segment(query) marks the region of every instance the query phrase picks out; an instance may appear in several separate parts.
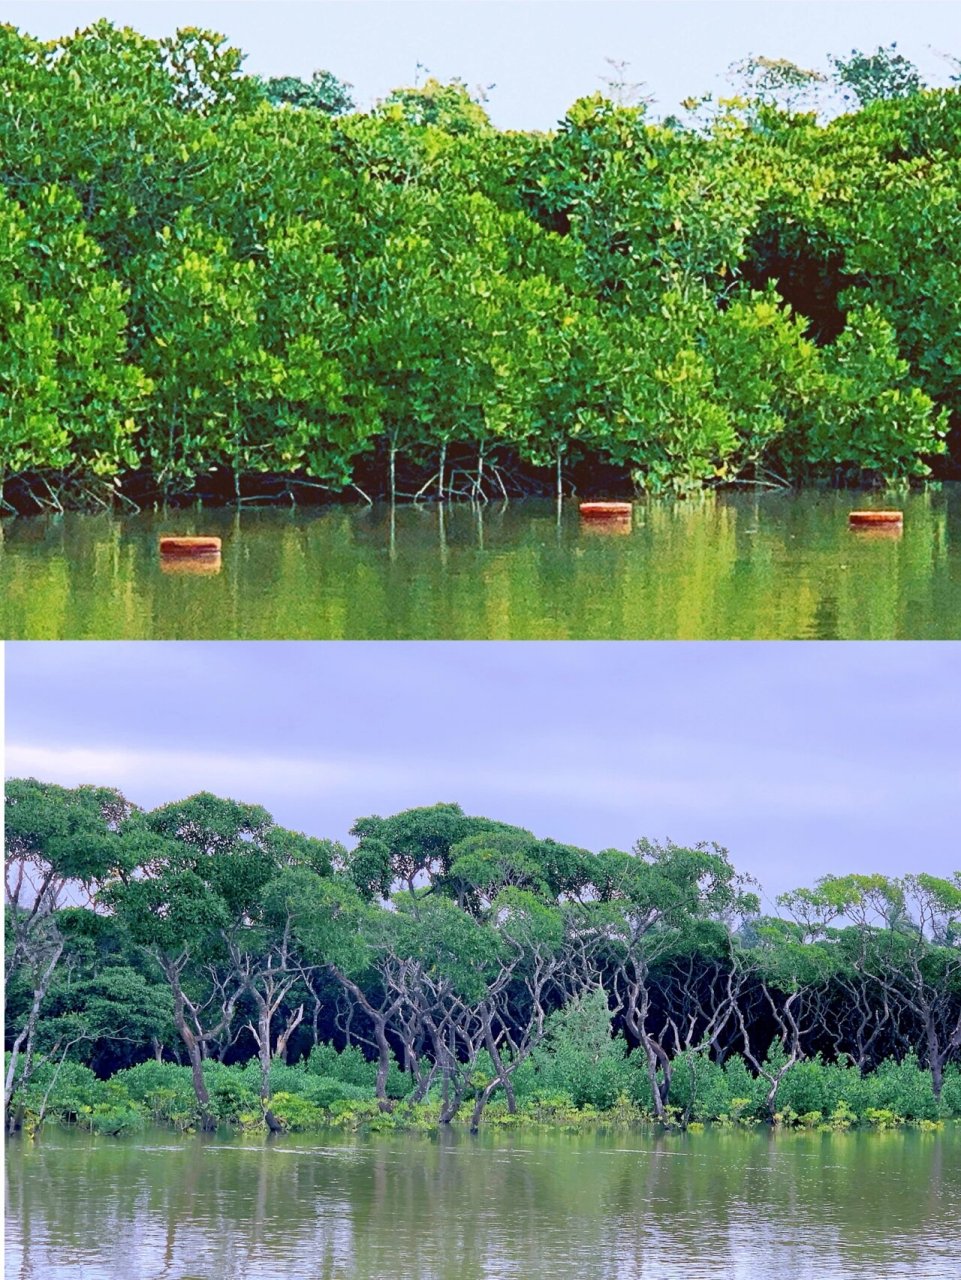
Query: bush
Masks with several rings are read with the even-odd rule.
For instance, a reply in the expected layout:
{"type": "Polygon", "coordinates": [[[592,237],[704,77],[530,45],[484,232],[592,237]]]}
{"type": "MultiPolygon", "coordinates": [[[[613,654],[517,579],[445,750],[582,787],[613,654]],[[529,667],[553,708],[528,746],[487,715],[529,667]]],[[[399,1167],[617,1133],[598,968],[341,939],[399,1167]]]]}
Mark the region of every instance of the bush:
{"type": "Polygon", "coordinates": [[[612,1107],[622,1093],[631,1094],[632,1073],[625,1056],[626,1045],[622,1039],[613,1039],[611,1032],[611,1017],[605,992],[597,989],[571,1002],[551,1016],[543,1047],[533,1056],[537,1080],[534,1092],[539,1096],[553,1095],[568,1096],[577,1107],[593,1106],[602,1109],[612,1107]]]}
{"type": "Polygon", "coordinates": [[[145,1126],[145,1117],[143,1111],[135,1105],[113,1105],[105,1104],[95,1107],[88,1119],[89,1129],[101,1136],[120,1136],[141,1131],[145,1126]]]}
{"type": "MultiPolygon", "coordinates": [[[[625,1055],[625,1041],[602,1036],[610,1017],[594,996],[592,1008],[561,1011],[544,1047],[519,1067],[513,1079],[519,1106],[516,1116],[508,1114],[502,1092],[497,1094],[488,1111],[488,1122],[511,1126],[530,1123],[563,1125],[630,1124],[653,1114],[646,1059],[637,1048],[625,1055]]],[[[922,1128],[936,1128],[945,1117],[961,1117],[961,1068],[954,1063],[946,1069],[940,1106],[935,1100],[929,1071],[911,1054],[901,1061],[887,1060],[863,1077],[853,1064],[826,1062],[819,1056],[796,1063],[784,1076],[778,1094],[776,1123],[784,1127],[844,1130],[858,1124],[882,1131],[908,1122],[922,1128]]],[[[86,1065],[64,1062],[46,1101],[46,1118],[86,1126],[96,1133],[115,1136],[139,1131],[148,1121],[186,1131],[197,1124],[198,1110],[189,1067],[150,1060],[100,1081],[86,1065]]],[[[283,1128],[295,1131],[332,1125],[353,1130],[430,1129],[436,1125],[437,1095],[416,1107],[402,1102],[390,1113],[381,1113],[371,1084],[351,1083],[344,1075],[362,1082],[372,1066],[357,1050],[342,1055],[326,1044],[296,1065],[273,1064],[271,1109],[283,1128]],[[317,1073],[323,1065],[339,1071],[339,1075],[317,1073]]],[[[721,1065],[696,1050],[674,1059],[669,1111],[674,1121],[685,1118],[691,1123],[754,1124],[766,1118],[766,1081],[753,1075],[741,1055],[732,1055],[721,1065]]],[[[241,1129],[262,1127],[259,1063],[254,1059],[243,1065],[203,1064],[212,1114],[218,1121],[241,1129]]],[[[24,1128],[34,1130],[57,1064],[40,1060],[28,1088],[14,1096],[14,1110],[22,1107],[24,1128]]],[[[493,1065],[483,1054],[476,1065],[479,1086],[493,1078],[493,1065]]]]}
{"type": "Polygon", "coordinates": [[[889,1058],[864,1078],[865,1110],[890,1111],[906,1120],[937,1120],[940,1115],[940,1109],[934,1097],[930,1072],[921,1068],[915,1055],[909,1054],[899,1063],[889,1058]]]}
{"type": "Polygon", "coordinates": [[[941,1101],[943,1109],[946,1115],[955,1118],[961,1118],[961,1066],[949,1066],[945,1071],[941,1101]]]}
{"type": "Polygon", "coordinates": [[[218,1119],[226,1123],[239,1124],[247,1124],[252,1116],[260,1118],[260,1100],[258,1090],[251,1088],[247,1078],[235,1071],[229,1076],[225,1073],[216,1077],[209,1087],[211,1113],[218,1119]]]}
{"type": "Polygon", "coordinates": [[[22,1104],[27,1114],[38,1115],[46,1097],[45,1117],[70,1123],[90,1113],[94,1107],[108,1100],[107,1084],[97,1078],[91,1069],[76,1062],[66,1061],[61,1065],[47,1060],[37,1060],[28,1088],[14,1095],[13,1105],[15,1109],[22,1104]]]}
{"type": "Polygon", "coordinates": [[[190,1068],[171,1063],[151,1060],[116,1073],[112,1079],[123,1085],[131,1100],[140,1104],[157,1124],[170,1124],[179,1129],[191,1127],[197,1120],[197,1105],[190,1068]]]}
{"type": "MultiPolygon", "coordinates": [[[[367,1059],[358,1046],[348,1046],[339,1053],[331,1043],[320,1043],[312,1049],[305,1061],[307,1073],[327,1077],[371,1092],[375,1092],[378,1062],[367,1059]]],[[[392,1054],[385,1088],[389,1097],[397,1099],[405,1097],[410,1091],[410,1080],[400,1068],[395,1058],[392,1054]]]]}
{"type": "MultiPolygon", "coordinates": [[[[731,1096],[727,1078],[721,1066],[711,1060],[703,1053],[691,1052],[679,1056],[674,1062],[671,1093],[669,1103],[683,1113],[689,1113],[692,1120],[699,1122],[714,1119],[729,1112],[731,1096]]],[[[646,1098],[643,1105],[651,1106],[650,1089],[645,1072],[646,1098]]],[[[635,1051],[631,1058],[641,1056],[635,1051]]],[[[638,1102],[643,1102],[639,1095],[638,1102]]]]}
{"type": "Polygon", "coordinates": [[[282,1091],[273,1095],[270,1102],[271,1112],[286,1130],[299,1131],[321,1127],[327,1118],[319,1105],[303,1097],[282,1091]]]}

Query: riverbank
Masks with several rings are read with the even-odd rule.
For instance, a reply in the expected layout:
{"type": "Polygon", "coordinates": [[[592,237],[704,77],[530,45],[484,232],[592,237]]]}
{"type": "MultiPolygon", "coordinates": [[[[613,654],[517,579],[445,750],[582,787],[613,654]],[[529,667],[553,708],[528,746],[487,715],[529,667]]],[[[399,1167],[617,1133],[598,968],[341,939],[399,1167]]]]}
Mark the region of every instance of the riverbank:
{"type": "Polygon", "coordinates": [[[945,455],[932,460],[931,472],[888,485],[881,470],[866,468],[845,474],[826,472],[788,478],[769,468],[754,468],[739,476],[720,474],[689,486],[663,486],[651,493],[628,464],[614,462],[602,453],[587,451],[567,458],[560,475],[555,465],[535,466],[508,450],[492,450],[479,465],[476,450],[450,450],[442,477],[435,460],[396,458],[392,467],[388,454],[378,450],[360,460],[349,479],[340,484],[323,483],[305,473],[236,473],[217,464],[198,473],[190,485],[165,489],[150,471],[121,472],[109,478],[52,472],[25,473],[0,479],[0,518],[76,513],[125,515],[192,509],[209,511],[284,508],[320,509],[391,502],[400,506],[442,504],[452,509],[461,504],[493,504],[531,499],[576,500],[613,499],[642,503],[651,498],[693,499],[713,495],[819,492],[859,493],[862,498],[896,501],[909,493],[937,492],[942,483],[961,480],[961,462],[945,455]]]}
{"type": "MultiPolygon", "coordinates": [[[[940,1100],[933,1095],[930,1074],[913,1058],[886,1061],[865,1075],[850,1066],[813,1059],[799,1060],[779,1081],[773,1105],[768,1100],[770,1081],[752,1072],[737,1053],[722,1065],[690,1055],[675,1062],[666,1123],[656,1122],[647,1074],[636,1054],[625,1054],[615,1041],[611,1053],[592,1065],[579,1054],[542,1055],[518,1068],[514,1076],[515,1106],[513,1111],[499,1092],[483,1110],[483,1129],[577,1131],[761,1128],[826,1132],[912,1128],[931,1132],[961,1119],[961,1065],[947,1068],[940,1100]]],[[[269,1107],[274,1132],[432,1132],[451,1127],[465,1131],[472,1127],[474,1096],[494,1079],[480,1073],[450,1125],[440,1125],[442,1085],[433,1085],[422,1101],[411,1090],[411,1081],[393,1063],[382,1103],[374,1093],[375,1065],[354,1049],[341,1054],[325,1044],[294,1065],[273,1064],[269,1107]]],[[[13,1102],[28,1136],[48,1124],[66,1125],[111,1137],[135,1134],[154,1124],[184,1133],[197,1130],[201,1117],[189,1067],[150,1060],[101,1080],[88,1068],[74,1062],[40,1064],[26,1092],[13,1102]]],[[[203,1068],[211,1118],[215,1124],[238,1133],[267,1133],[259,1089],[259,1064],[253,1060],[241,1066],[209,1062],[203,1068]]]]}

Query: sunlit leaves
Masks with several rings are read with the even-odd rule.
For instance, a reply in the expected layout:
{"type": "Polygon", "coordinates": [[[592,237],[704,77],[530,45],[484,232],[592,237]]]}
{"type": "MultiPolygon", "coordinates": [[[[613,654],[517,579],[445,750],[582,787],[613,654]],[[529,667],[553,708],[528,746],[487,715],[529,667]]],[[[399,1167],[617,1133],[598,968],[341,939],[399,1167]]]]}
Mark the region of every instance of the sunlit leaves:
{"type": "Polygon", "coordinates": [[[702,119],[654,124],[643,110],[593,96],[574,103],[553,134],[500,133],[463,82],[400,88],[370,114],[346,115],[345,87],[324,72],[308,83],[245,77],[240,53],[216,34],[190,27],[159,41],[103,21],[49,45],[0,27],[0,459],[7,475],[110,486],[142,469],[144,486],[165,496],[201,491],[212,473],[221,493],[282,476],[336,491],[384,458],[380,492],[392,491],[399,466],[418,477],[415,492],[443,495],[456,453],[461,493],[487,497],[505,460],[562,489],[569,466],[584,458],[615,467],[645,492],[683,492],[734,481],[901,480],[928,475],[961,392],[959,171],[959,91],[921,90],[913,68],[891,50],[833,60],[838,75],[867,107],[827,124],[792,109],[819,76],[777,57],[748,60],[749,99],[727,100],[702,119]]]}

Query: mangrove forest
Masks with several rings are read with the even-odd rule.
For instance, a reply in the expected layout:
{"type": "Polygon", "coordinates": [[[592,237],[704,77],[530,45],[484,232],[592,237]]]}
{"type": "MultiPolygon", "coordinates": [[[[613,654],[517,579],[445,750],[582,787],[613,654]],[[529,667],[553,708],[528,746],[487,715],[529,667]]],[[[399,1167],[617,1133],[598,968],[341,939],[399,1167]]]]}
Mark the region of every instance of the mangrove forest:
{"type": "Polygon", "coordinates": [[[579,492],[675,493],[722,485],[879,484],[958,474],[961,373],[961,96],[957,87],[930,88],[894,49],[832,59],[838,111],[809,110],[803,93],[826,77],[772,58],[747,59],[738,94],[691,99],[660,121],[615,86],[576,102],[551,132],[497,130],[477,97],[460,81],[401,88],[364,113],[332,73],[264,80],[243,71],[243,55],[218,35],[192,28],[155,40],[104,21],[52,43],[0,26],[0,477],[5,511],[134,508],[163,502],[490,497],[579,492]]]}
{"type": "Polygon", "coordinates": [[[444,803],[355,821],[352,847],[284,829],[261,807],[203,793],[147,811],[111,788],[10,780],[6,798],[6,1121],[8,1130],[32,1133],[50,1120],[116,1136],[155,1123],[193,1132],[225,1125],[255,1133],[334,1127],[362,1129],[649,1123],[667,1129],[760,1124],[816,1129],[935,1127],[961,1115],[961,874],[835,874],[781,895],[765,914],[757,887],[715,843],[686,847],[640,839],[632,849],[591,852],[444,803]]]}

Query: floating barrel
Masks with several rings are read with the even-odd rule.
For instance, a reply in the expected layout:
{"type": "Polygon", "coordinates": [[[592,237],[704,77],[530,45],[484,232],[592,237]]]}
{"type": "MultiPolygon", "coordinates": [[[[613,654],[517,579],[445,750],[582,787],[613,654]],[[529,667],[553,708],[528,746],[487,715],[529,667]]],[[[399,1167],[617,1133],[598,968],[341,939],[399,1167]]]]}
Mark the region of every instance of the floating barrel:
{"type": "Polygon", "coordinates": [[[633,504],[629,502],[605,502],[582,502],[579,507],[580,516],[584,519],[591,520],[629,520],[632,514],[633,504]]]}
{"type": "Polygon", "coordinates": [[[866,529],[890,529],[900,527],[903,523],[903,512],[892,510],[864,510],[849,512],[849,524],[851,528],[866,529]]]}
{"type": "Polygon", "coordinates": [[[220,537],[210,536],[161,536],[159,545],[161,556],[200,556],[205,557],[220,556],[222,544],[220,537]]]}

